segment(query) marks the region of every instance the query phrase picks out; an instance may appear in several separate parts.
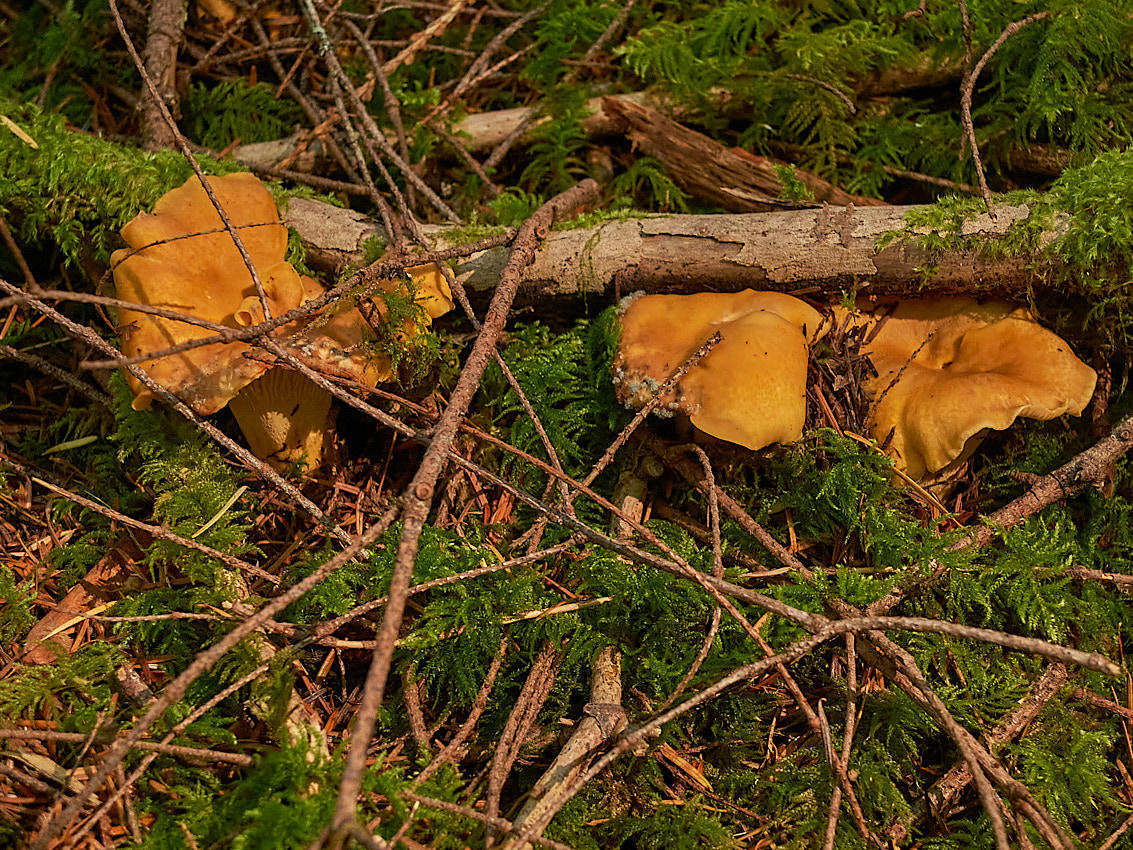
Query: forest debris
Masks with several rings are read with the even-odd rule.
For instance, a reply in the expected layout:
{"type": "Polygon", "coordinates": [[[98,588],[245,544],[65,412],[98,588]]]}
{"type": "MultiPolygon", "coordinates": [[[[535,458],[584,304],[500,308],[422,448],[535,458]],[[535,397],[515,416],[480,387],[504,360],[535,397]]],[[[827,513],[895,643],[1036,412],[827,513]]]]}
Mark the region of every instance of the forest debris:
{"type": "MultiPolygon", "coordinates": [[[[981,304],[971,298],[929,298],[875,306],[870,313],[853,313],[854,323],[872,326],[860,350],[869,356],[879,375],[865,384],[875,398],[868,424],[872,435],[911,478],[920,479],[931,473],[939,473],[971,456],[988,430],[1004,430],[1019,416],[1047,420],[1069,413],[1078,416],[1090,401],[1096,380],[1095,371],[1075,357],[1065,341],[1039,325],[1027,309],[999,301],[981,304]]],[[[836,322],[841,322],[847,311],[835,307],[836,322]]]]}
{"type": "Polygon", "coordinates": [[[662,743],[656,750],[657,758],[665,763],[693,787],[697,792],[713,792],[712,785],[699,768],[687,759],[668,743],[662,743]]]}
{"type": "MultiPolygon", "coordinates": [[[[862,76],[855,86],[857,97],[875,97],[918,89],[926,89],[947,85],[960,80],[963,75],[963,54],[942,57],[937,50],[930,50],[904,61],[872,70],[862,76]]],[[[493,149],[519,128],[526,125],[526,134],[520,141],[528,141],[535,129],[549,118],[536,118],[545,107],[534,105],[470,114],[454,125],[453,131],[464,138],[466,149],[475,152],[493,149]]],[[[700,111],[684,104],[657,88],[608,96],[620,101],[659,112],[671,119],[678,120],[700,111]]],[[[594,138],[620,133],[615,120],[603,113],[601,96],[587,100],[585,109],[588,114],[581,122],[582,128],[594,138]]],[[[735,111],[735,107],[729,110],[729,102],[736,100],[733,93],[722,88],[713,88],[703,94],[712,106],[726,113],[735,111]]],[[[737,105],[747,105],[740,98],[737,105]]]]}
{"type": "MultiPolygon", "coordinates": [[[[540,107],[536,105],[484,112],[468,115],[454,125],[453,132],[463,139],[467,149],[473,152],[493,149],[519,128],[526,125],[528,136],[549,118],[538,118],[540,107]]],[[[588,100],[585,108],[588,115],[582,121],[582,128],[592,136],[608,135],[616,132],[615,125],[603,112],[601,105],[603,98],[597,97],[588,100]]],[[[670,99],[657,92],[640,91],[611,96],[619,100],[656,108],[664,108],[668,113],[676,108],[670,99]]]]}
{"type": "MultiPolygon", "coordinates": [[[[21,660],[29,664],[49,664],[56,661],[56,653],[47,645],[66,631],[86,621],[83,615],[96,607],[116,600],[119,592],[133,574],[130,565],[143,559],[142,551],[130,536],[124,535],[108,547],[105,555],[68,592],[55,608],[47,613],[32,627],[25,640],[21,660]]],[[[68,654],[69,646],[54,643],[64,654],[68,654]]],[[[141,532],[137,532],[148,545],[148,536],[141,532]]]]}
{"type": "Polygon", "coordinates": [[[735,294],[656,295],[634,298],[623,306],[621,318],[622,334],[614,364],[614,382],[620,402],[638,408],[650,400],[670,374],[717,330],[722,338],[712,351],[690,370],[662,402],[667,411],[687,414],[696,428],[710,435],[755,450],[775,442],[794,443],[801,437],[806,411],[806,381],[809,346],[825,331],[820,314],[801,300],[780,293],[745,290],[735,294]]]}
{"type": "MultiPolygon", "coordinates": [[[[610,741],[626,727],[627,719],[622,703],[621,652],[616,646],[606,646],[598,654],[594,663],[590,700],[583,710],[584,714],[568,741],[551,764],[531,789],[526,803],[513,822],[513,827],[533,830],[536,835],[541,834],[556,813],[557,808],[547,804],[556,797],[554,793],[569,785],[587,768],[593,755],[601,745],[610,741]]],[[[525,850],[531,845],[511,837],[503,846],[503,850],[525,850]]]]}
{"type": "Polygon", "coordinates": [[[144,56],[145,69],[154,86],[154,92],[143,86],[141,97],[141,134],[143,145],[147,150],[155,151],[175,147],[175,129],[170,127],[162,113],[164,105],[175,118],[180,117],[179,96],[176,83],[177,59],[188,12],[188,4],[177,0],[155,0],[150,7],[144,56]]]}
{"type": "Polygon", "coordinates": [[[17,124],[5,115],[0,114],[0,124],[7,128],[23,142],[33,149],[38,150],[39,146],[37,142],[17,124]]]}
{"type": "Polygon", "coordinates": [[[622,99],[607,97],[602,99],[602,109],[628,137],[635,148],[661,162],[666,172],[683,190],[708,203],[729,211],[742,213],[765,212],[782,207],[807,206],[817,203],[829,203],[834,205],[881,206],[885,201],[847,193],[812,173],[736,148],[729,149],[705,135],[686,127],[658,112],[622,99]],[[804,201],[789,201],[782,198],[787,187],[783,173],[789,174],[805,188],[811,197],[804,201]]]}
{"type": "MultiPolygon", "coordinates": [[[[1007,712],[984,736],[984,742],[992,750],[998,745],[1015,739],[1069,680],[1069,671],[1062,662],[1054,662],[1046,668],[1042,675],[1035,681],[1030,690],[1011,711],[1007,712]]],[[[955,803],[960,794],[972,781],[971,769],[961,758],[915,802],[911,810],[888,829],[888,836],[899,844],[907,838],[911,830],[922,827],[933,814],[944,817],[955,803]]]]}
{"type": "Polygon", "coordinates": [[[308,198],[292,197],[286,203],[283,213],[283,223],[298,230],[306,246],[317,246],[317,250],[308,255],[308,262],[312,262],[319,268],[338,270],[349,264],[360,264],[365,254],[367,241],[383,232],[380,223],[361,213],[308,198]]]}

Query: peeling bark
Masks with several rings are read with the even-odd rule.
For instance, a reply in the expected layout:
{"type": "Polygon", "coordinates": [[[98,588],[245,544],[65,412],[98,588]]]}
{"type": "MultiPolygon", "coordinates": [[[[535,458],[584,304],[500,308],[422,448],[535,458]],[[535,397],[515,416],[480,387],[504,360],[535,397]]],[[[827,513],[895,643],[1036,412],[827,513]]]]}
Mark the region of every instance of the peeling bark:
{"type": "MultiPolygon", "coordinates": [[[[602,99],[602,111],[632,142],[634,149],[658,160],[668,174],[682,190],[711,205],[732,212],[765,212],[784,207],[812,206],[812,203],[786,204],[777,200],[785,188],[778,169],[788,164],[724,145],[667,117],[658,111],[629,102],[609,97],[602,99]]],[[[849,194],[807,170],[792,168],[795,178],[806,186],[814,200],[835,205],[882,206],[886,202],[849,194]]]]}
{"type": "MultiPolygon", "coordinates": [[[[183,37],[188,7],[188,0],[154,0],[149,16],[144,61],[147,72],[172,115],[179,117],[179,104],[175,80],[178,50],[183,37]]],[[[174,147],[174,134],[163,118],[159,104],[155,102],[147,89],[143,86],[140,102],[141,116],[141,133],[145,149],[158,150],[174,147]]]]}
{"type": "MultiPolygon", "coordinates": [[[[963,56],[939,57],[930,51],[904,63],[864,74],[854,89],[858,97],[880,97],[912,90],[927,89],[958,83],[963,74],[963,56]]],[[[474,152],[492,149],[525,122],[538,115],[539,107],[517,107],[510,109],[469,115],[453,126],[453,133],[462,136],[467,149],[474,152]]],[[[660,91],[651,90],[613,95],[618,101],[659,111],[676,120],[691,116],[697,110],[679,104],[660,91]]],[[[590,114],[582,123],[583,129],[592,136],[612,135],[620,132],[612,119],[603,114],[600,96],[587,101],[587,110],[590,114]]],[[[709,94],[726,113],[732,96],[730,92],[715,89],[709,94]]],[[[539,118],[531,124],[521,142],[528,140],[535,129],[546,118],[539,118]]]]}
{"type": "MultiPolygon", "coordinates": [[[[897,241],[878,251],[879,237],[904,227],[904,218],[915,207],[848,207],[727,215],[673,215],[610,221],[583,228],[551,232],[524,276],[518,302],[532,304],[556,297],[593,297],[604,302],[638,290],[653,292],[731,291],[747,288],[836,294],[853,288],[863,293],[894,294],[925,291],[1016,297],[1035,281],[1032,257],[987,259],[974,250],[949,252],[931,258],[917,246],[897,241]]],[[[362,260],[361,246],[381,225],[356,213],[306,199],[292,199],[283,222],[297,229],[308,250],[308,262],[334,270],[362,260]]],[[[470,274],[465,284],[472,294],[492,291],[506,261],[506,247],[470,255],[458,264],[458,274],[470,274]]],[[[964,225],[964,234],[994,239],[1031,214],[1025,205],[999,207],[994,221],[984,213],[964,225]]],[[[431,231],[443,248],[460,244],[439,226],[431,231]]]]}

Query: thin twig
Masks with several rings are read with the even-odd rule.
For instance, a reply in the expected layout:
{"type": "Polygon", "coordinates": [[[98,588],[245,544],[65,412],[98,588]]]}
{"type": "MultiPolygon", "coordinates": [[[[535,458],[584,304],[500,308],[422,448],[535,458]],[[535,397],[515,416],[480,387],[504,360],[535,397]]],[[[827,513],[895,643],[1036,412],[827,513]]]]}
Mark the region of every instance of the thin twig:
{"type": "Polygon", "coordinates": [[[20,271],[29,290],[38,295],[40,288],[23,254],[10,231],[4,216],[0,215],[0,237],[11,253],[20,271]]]}
{"type": "Polygon", "coordinates": [[[546,203],[521,227],[512,246],[512,252],[493,297],[481,330],[451,395],[449,405],[432,431],[430,444],[402,499],[402,528],[390,590],[390,600],[386,607],[348,751],[332,827],[337,832],[355,821],[355,801],[360,791],[367,751],[382,700],[404,611],[406,596],[421,534],[432,502],[436,483],[445,464],[457,432],[504,327],[524,269],[533,259],[537,243],[548,231],[553,221],[572,213],[581,205],[597,199],[601,190],[594,181],[588,180],[546,203]]]}
{"type": "MultiPolygon", "coordinates": [[[[226,435],[211,423],[201,418],[189,407],[136,365],[126,366],[128,371],[153,393],[214,440],[291,497],[305,511],[345,542],[350,542],[350,537],[336,525],[294,485],[282,477],[277,471],[226,435]]],[[[103,353],[119,353],[89,328],[74,322],[53,308],[23,292],[0,277],[0,288],[23,299],[34,309],[47,316],[70,333],[103,353]]]]}
{"type": "MultiPolygon", "coordinates": [[[[1109,435],[1077,455],[1061,467],[1037,479],[1028,491],[983,520],[982,524],[949,546],[950,551],[960,551],[970,548],[981,548],[1005,530],[1036,514],[1050,504],[1073,495],[1087,487],[1103,481],[1110,465],[1133,448],[1133,417],[1128,417],[1120,422],[1109,435]]],[[[930,573],[912,572],[886,595],[869,606],[868,614],[883,614],[891,610],[915,589],[931,583],[942,577],[948,569],[934,559],[930,573]]]]}
{"type": "MultiPolygon", "coordinates": [[[[210,749],[168,744],[149,741],[138,741],[131,745],[132,749],[190,758],[236,765],[246,767],[251,766],[255,761],[252,757],[239,754],[210,749]]],[[[0,739],[53,741],[79,743],[85,742],[90,737],[88,733],[73,733],[48,730],[24,729],[0,729],[0,739]]],[[[95,736],[95,743],[101,745],[111,744],[113,740],[104,740],[100,734],[95,736]]]]}
{"type": "Polygon", "coordinates": [[[187,140],[180,132],[161,93],[150,76],[127,31],[118,9],[116,0],[109,0],[109,7],[120,35],[141,77],[147,93],[158,110],[173,139],[193,170],[225,227],[251,276],[265,318],[271,319],[270,306],[260,277],[237,231],[224,208],[215,194],[206,176],[193,155],[187,140]]]}
{"type": "MultiPolygon", "coordinates": [[[[943,814],[948,812],[962,790],[972,780],[971,772],[967,762],[961,760],[939,779],[917,800],[908,816],[902,818],[888,830],[888,836],[897,843],[904,843],[911,830],[921,827],[935,813],[943,814]]],[[[1026,697],[1000,720],[986,735],[985,742],[989,747],[1013,739],[1029,723],[1033,720],[1047,703],[1067,683],[1069,674],[1066,666],[1060,663],[1054,663],[1047,668],[1031,687],[1026,697]]]]}
{"type": "MultiPolygon", "coordinates": [[[[848,632],[845,637],[847,672],[847,701],[842,743],[841,764],[848,767],[856,723],[857,676],[856,672],[857,664],[856,643],[854,634],[848,632]]],[[[842,786],[836,783],[832,791],[824,850],[832,850],[834,843],[842,792],[842,786]]]]}
{"type": "Polygon", "coordinates": [[[910,683],[903,688],[911,697],[928,710],[957,745],[971,773],[980,801],[990,821],[998,850],[1010,850],[1006,827],[1002,812],[1004,805],[992,786],[980,760],[976,743],[951,714],[924,677],[912,656],[883,634],[871,632],[869,636],[872,644],[894,662],[903,675],[894,678],[899,685],[910,683]]]}
{"type": "MultiPolygon", "coordinates": [[[[546,641],[532,663],[525,681],[495,745],[487,782],[485,814],[491,821],[499,816],[501,797],[504,783],[522,748],[527,742],[536,720],[557,678],[557,669],[562,653],[552,642],[546,641]]],[[[495,830],[489,821],[485,846],[491,848],[495,842],[495,830]]]]}
{"type": "Polygon", "coordinates": [[[90,386],[77,378],[71,373],[36,355],[28,354],[6,344],[0,344],[0,355],[19,361],[43,373],[55,378],[103,407],[110,408],[112,403],[110,396],[90,386]]]}
{"type": "Polygon", "coordinates": [[[425,116],[421,123],[426,124],[445,113],[459,97],[485,75],[492,58],[509,38],[545,11],[549,5],[549,1],[541,4],[518,17],[492,38],[475,61],[469,67],[464,76],[442,102],[425,116]]]}
{"type": "MultiPolygon", "coordinates": [[[[1050,11],[1043,11],[1009,24],[973,67],[965,74],[961,87],[961,122],[967,139],[971,149],[981,191],[988,214],[993,220],[996,216],[992,209],[991,197],[979,152],[971,112],[972,96],[976,82],[985,65],[1008,38],[1026,26],[1049,16],[1050,11]]],[[[968,54],[965,61],[970,62],[970,28],[968,24],[966,7],[962,5],[965,19],[965,34],[968,39],[968,54]]]]}
{"type": "MultiPolygon", "coordinates": [[[[621,653],[616,647],[606,646],[597,655],[594,664],[589,703],[583,708],[583,716],[568,740],[554,760],[532,787],[525,804],[513,822],[514,829],[534,828],[540,833],[549,824],[555,812],[543,803],[554,790],[571,782],[586,766],[589,759],[600,745],[612,739],[626,727],[627,717],[622,705],[621,653]]],[[[502,850],[527,850],[529,844],[509,839],[502,850]]]]}
{"type": "MultiPolygon", "coordinates": [[[[345,92],[365,131],[362,137],[366,145],[376,144],[381,151],[399,170],[409,184],[413,185],[434,208],[454,224],[463,224],[462,220],[420,177],[392,147],[367,110],[352,82],[342,67],[335,50],[327,50],[321,54],[331,72],[332,84],[337,84],[345,92]]],[[[303,1],[302,5],[313,29],[322,31],[322,24],[312,3],[303,1]]],[[[390,190],[407,216],[409,211],[395,182],[385,173],[390,190]]],[[[371,159],[380,170],[385,171],[379,157],[371,149],[371,159]]]]}
{"type": "Polygon", "coordinates": [[[385,532],[395,519],[398,511],[394,507],[349,545],[279,596],[268,602],[252,616],[240,623],[215,644],[199,653],[185,670],[166,686],[160,695],[124,736],[104,754],[101,764],[80,791],[75,794],[60,813],[47,820],[30,846],[30,850],[44,850],[81,811],[85,804],[124,760],[132,748],[167,709],[182,698],[191,684],[245,637],[253,633],[276,614],[300,598],[324,579],[348,563],[385,532]]]}
{"type": "Polygon", "coordinates": [[[611,462],[616,454],[625,444],[634,432],[648,416],[676,386],[683,377],[706,356],[721,340],[720,331],[715,331],[683,362],[666,379],[648,401],[635,414],[594,465],[583,482],[586,487],[592,484],[611,462]]]}
{"type": "Polygon", "coordinates": [[[0,458],[0,463],[30,478],[38,484],[64,498],[118,522],[145,532],[156,539],[168,540],[189,549],[195,550],[217,559],[235,569],[248,572],[278,586],[280,579],[257,566],[198,542],[181,536],[164,527],[142,522],[119,512],[102,503],[87,498],[35,475],[19,464],[6,458],[0,458]]]}
{"type": "MultiPolygon", "coordinates": [[[[1053,652],[1048,657],[1062,657],[1066,652],[1084,660],[1085,653],[1064,647],[1057,647],[1035,639],[1017,637],[982,629],[920,618],[895,617],[891,618],[856,617],[832,621],[824,617],[803,614],[800,624],[812,632],[811,636],[792,643],[776,654],[736,669],[668,711],[659,713],[627,730],[610,749],[574,782],[558,790],[547,803],[556,811],[580,789],[621,755],[645,740],[650,730],[670,722],[694,708],[707,702],[737,683],[762,676],[781,665],[790,664],[812,652],[815,648],[841,634],[872,633],[890,629],[922,631],[941,634],[950,633],[1019,649],[1026,645],[1045,644],[1044,650],[1053,652]]],[[[1121,668],[1099,655],[1091,654],[1090,664],[1097,664],[1111,676],[1122,675],[1121,668]]],[[[1012,781],[1011,792],[1030,796],[1025,787],[1012,781]]],[[[532,840],[534,832],[529,828],[520,833],[519,840],[532,840]]],[[[967,744],[972,740],[961,727],[958,731],[967,744]]],[[[894,645],[896,654],[900,656],[905,651],[894,645]]]]}
{"type": "Polygon", "coordinates": [[[490,666],[483,683],[464,722],[449,742],[421,771],[413,781],[412,788],[419,788],[434,772],[447,763],[456,763],[477,722],[487,707],[488,699],[508,648],[509,639],[506,634],[501,640],[500,647],[490,666]]]}
{"type": "MultiPolygon", "coordinates": [[[[486,815],[472,808],[421,795],[411,791],[403,791],[399,794],[404,799],[419,803],[424,806],[464,816],[477,822],[486,824],[498,829],[506,830],[513,833],[518,831],[510,822],[500,817],[490,818],[486,815]]],[[[540,837],[529,837],[525,839],[553,850],[573,850],[570,846],[553,840],[540,837]]]]}
{"type": "MultiPolygon", "coordinates": [[[[693,444],[690,449],[700,462],[706,480],[709,484],[709,523],[713,556],[713,577],[723,578],[724,572],[720,523],[719,503],[716,497],[715,479],[709,458],[702,448],[693,444]]],[[[708,629],[700,649],[691,666],[682,679],[657,710],[662,712],[675,702],[695,677],[708,655],[719,629],[722,617],[722,607],[718,604],[713,607],[708,629]]]]}

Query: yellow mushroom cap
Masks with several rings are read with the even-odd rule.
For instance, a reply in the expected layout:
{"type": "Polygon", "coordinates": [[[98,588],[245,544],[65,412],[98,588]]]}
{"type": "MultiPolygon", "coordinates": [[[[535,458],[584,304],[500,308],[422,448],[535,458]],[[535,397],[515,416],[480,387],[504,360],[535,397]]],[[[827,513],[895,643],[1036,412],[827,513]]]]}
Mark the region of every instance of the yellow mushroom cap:
{"type": "Polygon", "coordinates": [[[688,414],[693,425],[709,435],[756,450],[774,442],[793,443],[800,439],[805,420],[808,346],[822,334],[821,315],[803,301],[783,293],[746,291],[734,293],[703,293],[692,295],[650,295],[631,299],[621,318],[622,332],[614,365],[614,380],[620,401],[636,408],[648,402],[672,373],[718,330],[722,340],[679,381],[676,389],[661,400],[662,408],[688,414]]]}
{"type": "Polygon", "coordinates": [[[436,263],[429,263],[408,268],[404,271],[411,277],[416,288],[415,302],[424,309],[430,320],[438,318],[452,310],[454,305],[450,288],[446,278],[436,263]]]}
{"type": "MultiPolygon", "coordinates": [[[[159,198],[153,213],[141,213],[123,228],[123,237],[131,248],[115,251],[111,260],[119,299],[170,310],[231,327],[252,323],[246,317],[253,301],[258,321],[263,315],[250,273],[196,176],[159,198]]],[[[283,262],[287,237],[269,192],[252,174],[238,173],[208,179],[258,271],[273,315],[296,308],[303,299],[303,287],[293,267],[283,262]]],[[[237,392],[269,368],[271,363],[248,357],[253,348],[245,342],[213,344],[141,364],[141,369],[204,416],[218,411],[237,392]]],[[[191,324],[122,308],[118,316],[124,355],[131,357],[159,351],[185,341],[211,336],[216,332],[191,324]]],[[[149,406],[153,394],[130,375],[137,410],[149,406]]]]}
{"type": "MultiPolygon", "coordinates": [[[[160,198],[152,213],[141,213],[121,231],[130,248],[114,252],[112,262],[119,299],[173,311],[233,328],[248,327],[264,320],[264,308],[246,265],[197,176],[160,198]]],[[[298,374],[275,375],[269,384],[250,390],[273,371],[273,359],[245,341],[212,344],[141,363],[141,369],[203,416],[216,412],[240,394],[240,425],[285,414],[320,434],[297,437],[277,422],[265,432],[290,435],[269,451],[263,437],[245,433],[257,454],[286,464],[305,452],[311,465],[317,464],[327,429],[330,395],[298,374]],[[284,389],[293,393],[294,405],[278,400],[284,389]],[[248,409],[252,402],[269,404],[261,414],[248,409]]],[[[238,173],[208,178],[212,190],[237,231],[258,274],[273,318],[323,293],[317,282],[299,275],[285,259],[287,236],[270,193],[253,174],[238,173]]],[[[327,365],[335,373],[372,386],[383,376],[368,347],[374,336],[357,309],[347,308],[314,319],[286,324],[272,331],[272,336],[293,353],[327,365]]],[[[161,351],[182,342],[214,335],[213,329],[123,308],[119,313],[124,355],[131,357],[161,351]]],[[[130,376],[136,410],[149,406],[153,393],[130,376]]]]}
{"type": "Polygon", "coordinates": [[[1005,303],[980,304],[973,299],[958,297],[901,301],[895,308],[882,308],[856,319],[871,324],[886,316],[873,337],[861,349],[871,360],[879,375],[867,384],[875,399],[869,430],[912,478],[921,478],[971,454],[985,430],[1006,430],[1018,416],[1047,420],[1066,414],[1079,415],[1089,402],[1096,382],[1096,373],[1073,354],[1068,343],[1038,324],[1028,310],[1005,303]]]}

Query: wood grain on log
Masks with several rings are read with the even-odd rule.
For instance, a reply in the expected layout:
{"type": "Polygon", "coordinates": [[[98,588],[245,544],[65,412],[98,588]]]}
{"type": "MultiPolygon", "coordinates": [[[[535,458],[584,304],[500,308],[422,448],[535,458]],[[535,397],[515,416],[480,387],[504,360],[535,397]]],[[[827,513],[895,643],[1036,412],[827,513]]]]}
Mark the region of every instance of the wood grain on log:
{"type": "MultiPolygon", "coordinates": [[[[634,103],[607,97],[602,99],[602,110],[631,141],[635,149],[661,162],[666,172],[682,190],[705,202],[731,212],[765,212],[786,206],[803,206],[803,204],[784,204],[777,201],[785,187],[778,170],[789,165],[739,149],[730,148],[669,118],[657,111],[634,103]]],[[[806,186],[816,201],[837,205],[880,206],[884,201],[849,194],[810,172],[792,168],[796,179],[806,186]]]]}

